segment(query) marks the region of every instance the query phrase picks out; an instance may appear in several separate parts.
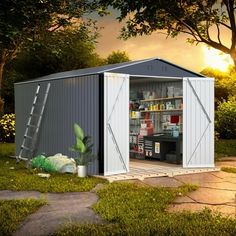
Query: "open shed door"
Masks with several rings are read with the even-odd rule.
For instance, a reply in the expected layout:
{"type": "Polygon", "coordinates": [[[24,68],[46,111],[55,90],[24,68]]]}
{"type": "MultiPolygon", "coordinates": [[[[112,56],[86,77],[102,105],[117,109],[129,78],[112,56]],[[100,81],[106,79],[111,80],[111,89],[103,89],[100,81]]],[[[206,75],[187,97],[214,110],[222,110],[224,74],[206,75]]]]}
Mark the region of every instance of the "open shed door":
{"type": "Polygon", "coordinates": [[[204,167],[214,167],[214,78],[183,78],[183,167],[189,168],[204,167]]]}
{"type": "Polygon", "coordinates": [[[109,175],[114,174],[125,173],[129,171],[129,75],[124,74],[112,73],[104,73],[104,175],[109,175]]]}

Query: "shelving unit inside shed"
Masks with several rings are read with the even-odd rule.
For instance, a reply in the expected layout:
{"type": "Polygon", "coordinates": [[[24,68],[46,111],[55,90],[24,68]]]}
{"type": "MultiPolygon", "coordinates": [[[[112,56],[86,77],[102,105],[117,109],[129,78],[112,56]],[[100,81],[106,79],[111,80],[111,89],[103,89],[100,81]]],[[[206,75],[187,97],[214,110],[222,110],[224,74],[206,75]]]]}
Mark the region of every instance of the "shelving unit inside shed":
{"type": "Polygon", "coordinates": [[[153,159],[180,164],[182,161],[182,134],[183,126],[182,122],[183,102],[182,81],[170,80],[164,80],[159,81],[156,79],[149,79],[149,81],[145,80],[145,82],[140,79],[131,80],[130,85],[130,156],[134,158],[149,159],[153,159]]]}

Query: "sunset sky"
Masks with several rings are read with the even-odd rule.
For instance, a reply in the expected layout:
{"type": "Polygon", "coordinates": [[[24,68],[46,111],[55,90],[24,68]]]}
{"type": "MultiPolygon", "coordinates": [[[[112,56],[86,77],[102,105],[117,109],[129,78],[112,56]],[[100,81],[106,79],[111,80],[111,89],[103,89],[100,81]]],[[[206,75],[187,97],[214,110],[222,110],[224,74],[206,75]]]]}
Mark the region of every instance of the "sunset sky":
{"type": "MultiPolygon", "coordinates": [[[[149,58],[153,57],[157,57],[162,58],[179,65],[191,70],[198,72],[207,67],[209,60],[216,59],[210,63],[215,65],[216,60],[220,60],[215,54],[218,54],[218,51],[214,51],[209,54],[208,50],[206,48],[203,44],[196,45],[191,45],[186,42],[186,36],[182,34],[175,38],[170,38],[166,39],[166,36],[163,34],[154,33],[150,36],[140,36],[136,38],[132,38],[125,41],[118,38],[122,24],[118,22],[115,18],[117,15],[117,13],[113,11],[109,16],[98,18],[99,26],[104,27],[101,31],[101,35],[97,47],[97,51],[101,56],[105,57],[113,51],[121,50],[127,52],[132,60],[149,58]]],[[[227,42],[230,38],[228,33],[224,31],[223,41],[227,42]]],[[[227,57],[227,62],[229,59],[227,57]]]]}

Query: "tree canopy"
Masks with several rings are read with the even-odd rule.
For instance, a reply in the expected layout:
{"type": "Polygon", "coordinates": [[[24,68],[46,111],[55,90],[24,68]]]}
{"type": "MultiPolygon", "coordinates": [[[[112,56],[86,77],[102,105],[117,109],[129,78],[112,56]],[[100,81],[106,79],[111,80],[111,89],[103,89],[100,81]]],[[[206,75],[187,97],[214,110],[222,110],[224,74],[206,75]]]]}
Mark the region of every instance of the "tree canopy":
{"type": "Polygon", "coordinates": [[[130,61],[129,56],[125,51],[123,51],[117,50],[119,51],[114,51],[110,54],[109,54],[107,58],[105,59],[107,64],[112,64],[125,62],[130,61]]]}
{"type": "Polygon", "coordinates": [[[172,0],[168,1],[164,0],[149,0],[145,1],[139,0],[121,0],[117,1],[113,0],[100,0],[100,2],[106,6],[112,6],[120,11],[120,15],[118,18],[120,21],[126,19],[126,24],[122,31],[121,36],[126,39],[130,37],[134,37],[138,35],[147,35],[160,30],[163,34],[163,30],[169,37],[177,37],[181,32],[189,36],[188,41],[191,43],[204,43],[225,53],[231,56],[236,67],[236,24],[235,17],[236,1],[232,0],[172,0]],[[230,46],[223,42],[222,35],[223,29],[229,32],[231,36],[230,46]]]}
{"type": "Polygon", "coordinates": [[[236,94],[236,74],[234,70],[229,71],[227,72],[223,72],[209,68],[205,68],[201,73],[206,76],[215,78],[215,93],[216,109],[218,104],[218,103],[228,99],[236,94]]]}
{"type": "Polygon", "coordinates": [[[52,32],[57,30],[57,29],[66,27],[72,24],[76,24],[85,23],[80,19],[84,14],[92,11],[98,7],[95,1],[85,0],[5,0],[0,2],[0,92],[1,90],[1,84],[3,72],[5,64],[12,60],[17,54],[23,44],[27,41],[34,41],[38,34],[45,31],[52,32]]]}
{"type": "Polygon", "coordinates": [[[4,98],[5,104],[4,113],[10,113],[14,112],[14,83],[36,78],[42,76],[58,72],[89,67],[98,66],[104,63],[104,60],[95,52],[95,48],[97,36],[97,31],[90,32],[89,28],[81,26],[80,28],[66,28],[68,29],[52,32],[47,31],[37,36],[37,41],[29,41],[19,53],[16,58],[11,61],[5,68],[4,79],[2,85],[2,97],[4,98]]]}
{"type": "Polygon", "coordinates": [[[97,38],[96,33],[90,33],[87,27],[81,27],[79,28],[71,29],[67,29],[59,31],[51,32],[46,32],[42,34],[38,37],[37,41],[31,42],[25,45],[25,49],[20,52],[17,57],[14,61],[13,65],[16,70],[20,73],[25,75],[25,79],[31,79],[53,73],[83,68],[96,66],[100,65],[102,61],[99,56],[95,51],[96,39],[97,38]]]}

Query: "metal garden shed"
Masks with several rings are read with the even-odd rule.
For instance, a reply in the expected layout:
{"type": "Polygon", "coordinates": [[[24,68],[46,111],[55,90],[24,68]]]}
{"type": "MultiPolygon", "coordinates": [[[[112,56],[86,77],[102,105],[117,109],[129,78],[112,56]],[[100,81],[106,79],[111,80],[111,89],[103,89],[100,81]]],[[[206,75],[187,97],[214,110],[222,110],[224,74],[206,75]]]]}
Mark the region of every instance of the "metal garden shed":
{"type": "MultiPolygon", "coordinates": [[[[62,153],[72,157],[74,154],[69,151],[69,147],[74,143],[73,123],[79,123],[86,133],[93,137],[94,147],[94,152],[99,158],[89,166],[90,174],[99,174],[109,175],[129,172],[130,146],[131,115],[130,106],[131,93],[143,95],[145,91],[154,91],[152,96],[139,98],[145,109],[139,112],[137,119],[154,120],[153,125],[158,126],[158,118],[160,129],[163,124],[163,117],[168,119],[168,113],[174,113],[171,118],[181,117],[182,134],[181,139],[181,165],[185,168],[197,168],[214,167],[214,79],[205,77],[161,59],[155,58],[103,66],[58,73],[38,78],[34,80],[19,83],[15,83],[16,142],[16,155],[19,155],[34,97],[38,86],[40,86],[41,92],[39,99],[43,99],[47,85],[50,84],[50,88],[42,119],[34,155],[44,153],[48,155],[62,153]],[[166,91],[175,90],[177,87],[181,94],[167,96],[166,91]],[[173,104],[177,98],[181,101],[178,108],[173,104]],[[160,106],[169,106],[171,110],[165,109],[160,110],[160,106]]],[[[146,123],[141,127],[147,127],[146,123]]]]}

